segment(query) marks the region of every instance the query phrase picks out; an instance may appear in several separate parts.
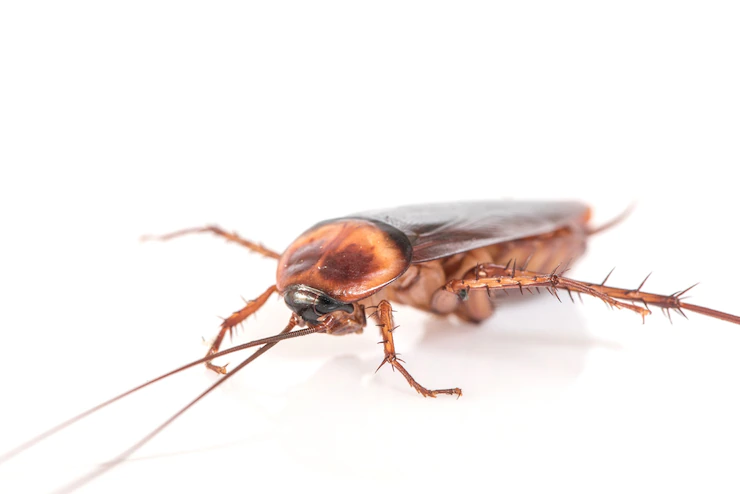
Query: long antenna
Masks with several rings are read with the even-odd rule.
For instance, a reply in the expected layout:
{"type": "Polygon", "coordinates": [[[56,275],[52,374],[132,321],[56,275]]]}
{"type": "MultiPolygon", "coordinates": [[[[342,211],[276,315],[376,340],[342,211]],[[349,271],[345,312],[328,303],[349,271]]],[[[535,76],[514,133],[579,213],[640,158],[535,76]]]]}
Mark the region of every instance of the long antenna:
{"type": "Polygon", "coordinates": [[[318,332],[324,332],[323,328],[310,328],[289,332],[297,324],[295,317],[291,317],[287,327],[279,334],[233,347],[191,362],[155,378],[131,389],[85,411],[63,422],[40,434],[0,456],[0,465],[41,441],[57,433],[90,415],[138,391],[166,378],[179,373],[187,369],[218,357],[256,346],[265,345],[257,351],[244,362],[229,372],[225,377],[218,381],[202,395],[195,400],[179,413],[184,411],[238,370],[264,353],[278,342],[287,339],[295,338],[318,332]]]}
{"type": "MultiPolygon", "coordinates": [[[[236,373],[277,344],[281,340],[290,335],[297,336],[315,332],[319,330],[310,328],[293,333],[289,333],[298,323],[297,317],[293,314],[287,326],[282,332],[275,336],[267,339],[272,341],[260,348],[194,399],[136,443],[112,459],[97,466],[97,468],[59,489],[53,492],[57,494],[64,494],[72,492],[116,466],[142,447],[190,408],[236,373]],[[284,337],[278,339],[278,335],[284,337]]],[[[216,358],[212,354],[209,359],[216,358]]]]}

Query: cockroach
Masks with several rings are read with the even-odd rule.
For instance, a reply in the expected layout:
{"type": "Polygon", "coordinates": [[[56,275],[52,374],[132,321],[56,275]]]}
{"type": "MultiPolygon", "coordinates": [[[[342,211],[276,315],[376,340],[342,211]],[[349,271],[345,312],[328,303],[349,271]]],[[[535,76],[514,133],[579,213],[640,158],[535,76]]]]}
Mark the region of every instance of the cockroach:
{"type": "Polygon", "coordinates": [[[192,228],[145,239],[168,240],[190,234],[209,233],[278,261],[276,283],[224,320],[206,355],[119,395],[56,426],[0,457],[0,464],[51,435],[134,392],[201,363],[224,376],[131,447],[59,492],[67,492],[85,483],[124,460],[210,392],[281,341],[317,333],[341,335],[362,333],[370,318],[380,330],[384,355],[377,370],[387,365],[395,369],[421,397],[462,396],[461,387],[429,388],[414,379],[395,350],[394,305],[407,305],[438,316],[455,316],[465,321],[479,323],[493,316],[500,292],[511,290],[523,294],[543,291],[559,298],[561,294],[596,297],[611,307],[634,312],[643,318],[651,313],[651,307],[684,315],[686,310],[740,325],[740,317],[684,302],[684,296],[693,286],[666,296],[643,291],[644,281],[635,290],[607,286],[608,276],[600,283],[583,282],[564,276],[572,262],[584,253],[588,237],[620,222],[626,213],[601,227],[590,226],[590,208],[578,202],[530,202],[500,201],[417,205],[372,211],[320,222],[304,232],[281,254],[215,226],[192,228]],[[221,351],[222,340],[250,316],[256,313],[274,293],[280,296],[292,312],[283,332],[221,351]],[[215,358],[258,345],[259,349],[231,370],[213,363],[215,358]]]}

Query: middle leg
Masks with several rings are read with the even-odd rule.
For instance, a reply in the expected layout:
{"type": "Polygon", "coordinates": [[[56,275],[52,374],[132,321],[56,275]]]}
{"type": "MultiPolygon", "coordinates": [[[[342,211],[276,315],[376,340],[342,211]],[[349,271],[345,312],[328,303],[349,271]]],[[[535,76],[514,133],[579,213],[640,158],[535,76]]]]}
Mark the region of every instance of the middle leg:
{"type": "Polygon", "coordinates": [[[398,370],[406,379],[411,386],[424,397],[435,397],[439,394],[455,395],[459,397],[463,394],[459,388],[432,390],[426,388],[419,384],[401,364],[402,361],[397,357],[393,337],[393,331],[396,329],[393,323],[391,303],[383,299],[377,306],[377,311],[373,314],[373,318],[377,321],[383,338],[382,342],[384,346],[385,358],[378,368],[378,371],[385,363],[389,363],[393,368],[398,370]]]}

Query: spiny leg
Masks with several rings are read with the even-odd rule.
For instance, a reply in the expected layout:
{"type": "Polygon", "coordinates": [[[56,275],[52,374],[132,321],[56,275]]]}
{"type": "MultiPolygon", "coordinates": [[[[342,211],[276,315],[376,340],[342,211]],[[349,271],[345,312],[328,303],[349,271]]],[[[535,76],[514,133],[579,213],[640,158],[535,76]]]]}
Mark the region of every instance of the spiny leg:
{"type": "Polygon", "coordinates": [[[486,290],[490,293],[496,290],[518,289],[523,293],[524,289],[531,292],[531,288],[544,288],[558,298],[557,289],[564,289],[590,295],[600,299],[612,307],[623,308],[634,311],[644,317],[651,313],[648,309],[629,303],[622,302],[599,290],[590,287],[584,283],[561,276],[555,272],[546,274],[521,270],[517,271],[515,264],[513,267],[490,264],[481,264],[472,269],[463,279],[453,280],[446,285],[445,289],[457,294],[464,300],[468,297],[469,290],[486,290]]]}
{"type": "Polygon", "coordinates": [[[665,310],[673,309],[682,314],[684,309],[740,325],[740,317],[684,302],[680,298],[692,287],[668,296],[641,291],[645,281],[636,289],[625,289],[606,286],[606,279],[600,284],[580,282],[563,276],[555,271],[545,274],[523,270],[517,271],[515,267],[487,264],[477,266],[466,275],[464,279],[450,281],[444,288],[465,298],[469,290],[485,290],[489,291],[510,289],[527,290],[544,288],[557,297],[557,290],[561,289],[593,296],[613,307],[628,309],[640,314],[643,318],[651,313],[647,306],[655,306],[665,310]]]}
{"type": "Polygon", "coordinates": [[[391,304],[387,301],[383,300],[378,304],[376,312],[372,316],[378,323],[383,339],[385,357],[378,368],[378,370],[386,363],[390,364],[401,373],[415,390],[425,397],[435,397],[439,394],[455,395],[459,397],[463,394],[459,388],[434,390],[430,390],[420,385],[401,364],[401,360],[397,357],[392,333],[395,329],[393,322],[391,304]]]}
{"type": "MultiPolygon", "coordinates": [[[[222,322],[219,332],[205,356],[208,357],[218,352],[222,343],[226,332],[232,333],[235,326],[239,324],[262,307],[269,298],[276,290],[276,286],[274,285],[269,288],[257,298],[248,302],[242,309],[234,312],[222,322]]],[[[220,366],[214,365],[210,360],[205,363],[206,367],[218,373],[223,374],[227,374],[226,366],[220,366]]]]}
{"type": "Polygon", "coordinates": [[[279,253],[273,251],[260,244],[242,238],[236,233],[230,233],[213,224],[208,226],[184,229],[163,235],[146,235],[141,238],[143,241],[156,240],[165,241],[185,235],[199,233],[210,233],[223,238],[227,241],[236,243],[253,251],[271,258],[278,259],[281,257],[279,253]]]}
{"type": "Polygon", "coordinates": [[[674,293],[670,295],[663,295],[640,291],[644,282],[636,289],[625,289],[593,284],[589,283],[584,283],[590,288],[600,290],[614,298],[628,300],[645,305],[649,305],[658,307],[665,311],[670,318],[670,310],[674,310],[686,317],[683,311],[686,310],[736,324],[740,324],[740,317],[712,309],[684,302],[682,298],[687,292],[696,286],[695,284],[683,290],[674,293]]]}

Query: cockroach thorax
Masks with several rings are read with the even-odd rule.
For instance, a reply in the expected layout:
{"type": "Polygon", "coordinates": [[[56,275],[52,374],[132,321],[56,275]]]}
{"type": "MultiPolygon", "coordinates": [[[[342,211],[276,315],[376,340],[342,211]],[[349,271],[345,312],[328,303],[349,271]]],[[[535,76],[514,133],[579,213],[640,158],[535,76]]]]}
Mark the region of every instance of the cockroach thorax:
{"type": "Polygon", "coordinates": [[[303,233],[289,246],[280,258],[277,273],[277,288],[280,293],[286,294],[289,288],[295,286],[309,287],[340,303],[353,303],[368,297],[403,274],[410,267],[413,248],[405,234],[388,224],[371,220],[350,218],[322,222],[303,233]]]}

